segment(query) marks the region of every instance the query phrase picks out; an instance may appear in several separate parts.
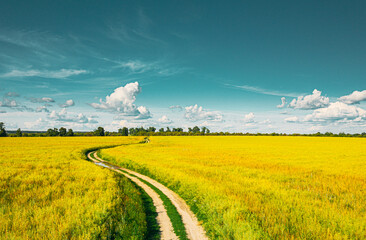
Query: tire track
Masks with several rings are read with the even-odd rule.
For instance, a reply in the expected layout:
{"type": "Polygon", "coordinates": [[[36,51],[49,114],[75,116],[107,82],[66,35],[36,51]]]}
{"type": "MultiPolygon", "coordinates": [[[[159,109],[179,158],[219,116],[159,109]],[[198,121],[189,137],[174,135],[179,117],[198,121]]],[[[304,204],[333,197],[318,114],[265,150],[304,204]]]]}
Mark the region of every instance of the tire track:
{"type": "MultiPolygon", "coordinates": [[[[204,230],[198,221],[196,217],[184,200],[171,190],[166,187],[160,183],[144,175],[138,173],[134,171],[128,169],[113,165],[106,161],[98,157],[96,151],[95,151],[88,154],[88,158],[95,162],[95,163],[104,164],[104,166],[109,168],[122,174],[134,181],[131,177],[139,181],[138,177],[139,178],[149,183],[161,191],[165,195],[169,198],[172,203],[176,208],[178,212],[181,216],[185,227],[188,238],[192,240],[208,240],[204,230]],[[126,175],[123,171],[130,173],[126,175]],[[130,174],[136,176],[135,177],[128,175],[130,174]]],[[[173,239],[179,239],[177,238],[170,238],[173,239]]],[[[170,218],[169,220],[170,224],[171,225],[170,218]]]]}

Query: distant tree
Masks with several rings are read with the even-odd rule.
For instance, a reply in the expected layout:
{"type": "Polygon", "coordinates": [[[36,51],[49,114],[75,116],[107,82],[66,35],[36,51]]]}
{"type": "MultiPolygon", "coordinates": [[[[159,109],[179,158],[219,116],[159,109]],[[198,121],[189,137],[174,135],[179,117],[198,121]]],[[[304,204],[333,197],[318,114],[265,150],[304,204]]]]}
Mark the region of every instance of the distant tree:
{"type": "Polygon", "coordinates": [[[57,128],[51,129],[51,128],[47,130],[46,135],[49,136],[58,136],[59,134],[58,129],[57,128]]]}
{"type": "Polygon", "coordinates": [[[18,137],[22,137],[23,134],[20,128],[18,128],[16,132],[16,136],[18,137]]]}
{"type": "Polygon", "coordinates": [[[121,134],[123,136],[128,136],[129,129],[126,127],[124,127],[120,129],[119,128],[118,133],[121,134]]]}
{"type": "Polygon", "coordinates": [[[210,132],[210,131],[207,127],[206,132],[208,135],[210,132]]]}
{"type": "Polygon", "coordinates": [[[59,130],[59,135],[62,136],[66,136],[67,132],[67,129],[63,127],[62,126],[59,130]]]}
{"type": "Polygon", "coordinates": [[[99,127],[95,130],[94,131],[94,135],[97,136],[105,136],[104,128],[103,127],[99,127]]]}
{"type": "Polygon", "coordinates": [[[170,128],[168,126],[166,129],[166,132],[171,132],[170,128]]]}
{"type": "Polygon", "coordinates": [[[0,122],[0,137],[6,137],[7,135],[5,128],[5,126],[3,122],[0,122]]]}
{"type": "Polygon", "coordinates": [[[193,131],[192,128],[189,127],[188,130],[189,134],[190,133],[193,131]]]}
{"type": "Polygon", "coordinates": [[[201,133],[205,134],[207,129],[206,127],[202,127],[201,129],[201,133]]]}
{"type": "Polygon", "coordinates": [[[195,126],[192,130],[193,133],[199,133],[200,132],[200,128],[197,126],[195,126]]]}
{"type": "Polygon", "coordinates": [[[134,136],[137,132],[135,128],[130,128],[129,131],[129,135],[134,136]]]}
{"type": "Polygon", "coordinates": [[[154,127],[149,127],[148,130],[148,132],[155,132],[156,130],[156,128],[154,127]]]}
{"type": "Polygon", "coordinates": [[[163,133],[161,132],[164,132],[164,128],[160,128],[159,131],[159,132],[163,133]]]}
{"type": "Polygon", "coordinates": [[[67,136],[74,136],[74,133],[72,129],[69,129],[67,133],[67,136]]]}

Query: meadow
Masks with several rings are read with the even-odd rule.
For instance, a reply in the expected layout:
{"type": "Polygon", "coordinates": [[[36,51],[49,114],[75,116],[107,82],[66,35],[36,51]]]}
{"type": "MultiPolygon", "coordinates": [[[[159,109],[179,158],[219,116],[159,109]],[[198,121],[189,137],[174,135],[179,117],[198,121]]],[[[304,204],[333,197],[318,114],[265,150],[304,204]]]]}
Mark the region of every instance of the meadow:
{"type": "Polygon", "coordinates": [[[135,137],[46,137],[44,138],[0,138],[0,239],[115,239],[144,239],[148,233],[146,211],[143,196],[137,188],[129,181],[123,177],[86,161],[85,150],[103,146],[141,142],[141,138],[135,137]]]}
{"type": "Polygon", "coordinates": [[[150,144],[129,145],[101,150],[100,154],[103,158],[112,162],[150,176],[163,183],[184,198],[201,221],[211,239],[366,239],[366,139],[356,138],[296,137],[216,136],[187,137],[150,137],[150,144]]]}

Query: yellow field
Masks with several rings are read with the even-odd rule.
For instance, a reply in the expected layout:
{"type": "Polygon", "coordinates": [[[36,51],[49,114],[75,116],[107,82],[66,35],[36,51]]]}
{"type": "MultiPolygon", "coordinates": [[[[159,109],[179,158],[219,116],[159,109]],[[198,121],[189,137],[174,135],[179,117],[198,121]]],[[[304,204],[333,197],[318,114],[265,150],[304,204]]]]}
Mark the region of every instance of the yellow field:
{"type": "Polygon", "coordinates": [[[214,239],[366,239],[366,139],[352,138],[278,137],[215,137],[204,137],[151,137],[149,144],[132,145],[102,150],[101,155],[107,159],[149,175],[162,182],[183,197],[198,215],[209,235],[214,239]]]}
{"type": "Polygon", "coordinates": [[[112,237],[117,233],[130,238],[141,239],[146,232],[145,214],[139,194],[129,181],[114,175],[111,171],[99,167],[83,159],[81,151],[87,148],[140,141],[140,138],[115,137],[49,137],[45,138],[0,138],[0,239],[104,239],[108,236],[112,237]]]}

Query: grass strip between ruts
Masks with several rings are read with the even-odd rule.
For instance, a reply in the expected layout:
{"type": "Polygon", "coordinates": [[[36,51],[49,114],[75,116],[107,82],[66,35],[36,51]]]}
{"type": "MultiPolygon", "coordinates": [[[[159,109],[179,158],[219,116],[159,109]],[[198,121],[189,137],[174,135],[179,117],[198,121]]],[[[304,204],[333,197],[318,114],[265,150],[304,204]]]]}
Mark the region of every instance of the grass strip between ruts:
{"type": "Polygon", "coordinates": [[[172,223],[174,231],[179,238],[180,239],[184,240],[188,240],[185,227],[180,214],[178,212],[176,208],[172,203],[168,197],[160,190],[150,183],[138,177],[123,170],[120,171],[124,172],[124,173],[137,178],[144,183],[154,190],[160,197],[166,209],[168,215],[172,223]]]}

